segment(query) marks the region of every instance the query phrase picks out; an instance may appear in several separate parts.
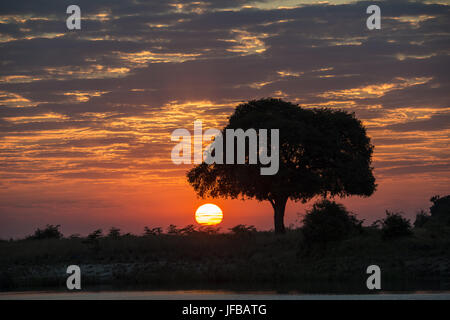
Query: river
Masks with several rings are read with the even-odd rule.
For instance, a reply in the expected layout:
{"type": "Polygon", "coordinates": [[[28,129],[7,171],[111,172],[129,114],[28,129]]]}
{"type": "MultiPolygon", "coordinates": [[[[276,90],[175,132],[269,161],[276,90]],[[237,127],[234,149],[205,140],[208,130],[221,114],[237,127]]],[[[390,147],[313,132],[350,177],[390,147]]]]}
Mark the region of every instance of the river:
{"type": "Polygon", "coordinates": [[[450,300],[450,291],[440,292],[425,291],[392,293],[388,292],[381,292],[373,294],[307,294],[297,293],[279,294],[273,291],[256,291],[242,292],[215,290],[172,290],[170,291],[83,291],[71,292],[65,291],[61,292],[49,291],[0,292],[0,300],[450,300]]]}

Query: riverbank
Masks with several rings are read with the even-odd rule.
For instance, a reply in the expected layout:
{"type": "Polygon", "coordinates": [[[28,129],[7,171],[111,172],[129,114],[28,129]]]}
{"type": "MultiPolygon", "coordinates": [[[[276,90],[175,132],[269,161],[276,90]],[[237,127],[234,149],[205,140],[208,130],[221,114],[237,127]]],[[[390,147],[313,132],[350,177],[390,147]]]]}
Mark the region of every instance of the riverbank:
{"type": "Polygon", "coordinates": [[[84,238],[8,241],[0,241],[0,287],[1,291],[40,288],[65,288],[67,266],[73,264],[81,266],[83,286],[112,285],[119,287],[135,287],[144,286],[149,289],[204,288],[233,286],[237,284],[243,289],[257,289],[286,288],[310,293],[366,293],[367,266],[375,264],[381,267],[383,290],[450,290],[450,240],[448,235],[433,237],[423,230],[417,229],[412,236],[384,241],[381,236],[370,228],[364,228],[362,233],[345,240],[318,246],[306,243],[302,239],[301,230],[290,230],[284,235],[278,235],[268,232],[254,232],[243,234],[193,234],[189,235],[123,236],[115,238],[104,237],[88,243],[84,238]]]}

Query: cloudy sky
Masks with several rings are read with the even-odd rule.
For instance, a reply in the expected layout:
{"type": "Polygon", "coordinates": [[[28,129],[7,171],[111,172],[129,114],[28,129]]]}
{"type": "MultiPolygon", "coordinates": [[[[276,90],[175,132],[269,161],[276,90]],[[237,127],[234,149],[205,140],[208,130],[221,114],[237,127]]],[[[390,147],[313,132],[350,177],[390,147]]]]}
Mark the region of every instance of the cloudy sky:
{"type": "MultiPolygon", "coordinates": [[[[87,233],[95,228],[117,226],[127,231],[138,233],[146,226],[186,225],[192,223],[195,208],[205,201],[197,198],[184,177],[190,166],[175,166],[169,158],[173,143],[169,134],[178,127],[193,130],[193,120],[202,120],[205,128],[221,128],[238,103],[255,98],[279,97],[308,108],[321,107],[337,108],[355,112],[367,128],[375,146],[374,161],[378,190],[370,199],[353,198],[342,200],[350,209],[369,222],[383,216],[385,209],[402,210],[411,218],[419,208],[429,208],[429,198],[435,194],[448,194],[450,190],[450,76],[450,7],[448,1],[329,2],[220,0],[216,1],[62,0],[1,1],[0,11],[0,237],[22,236],[47,223],[61,224],[63,233],[87,233]],[[66,7],[76,3],[81,9],[81,30],[67,30],[66,7]],[[368,30],[366,8],[375,3],[381,8],[381,30],[368,30]]],[[[240,223],[253,224],[262,229],[272,228],[272,207],[267,203],[214,200],[225,211],[224,229],[240,223]]],[[[287,209],[287,224],[294,222],[309,205],[290,204],[287,209]]]]}

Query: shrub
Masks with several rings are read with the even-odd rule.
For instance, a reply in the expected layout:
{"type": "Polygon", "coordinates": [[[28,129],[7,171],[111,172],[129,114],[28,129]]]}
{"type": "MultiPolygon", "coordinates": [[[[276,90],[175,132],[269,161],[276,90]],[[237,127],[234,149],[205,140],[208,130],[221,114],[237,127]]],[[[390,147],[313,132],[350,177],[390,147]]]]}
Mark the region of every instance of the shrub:
{"type": "Polygon", "coordinates": [[[145,226],[144,229],[144,236],[157,236],[161,234],[162,234],[162,228],[160,227],[155,227],[150,229],[149,227],[145,226]]]}
{"type": "Polygon", "coordinates": [[[94,243],[98,242],[98,239],[102,237],[102,229],[97,229],[87,236],[86,242],[89,243],[94,243]]]}
{"type": "Polygon", "coordinates": [[[33,235],[28,237],[28,239],[42,240],[43,239],[61,239],[64,235],[59,231],[60,225],[51,225],[47,224],[45,228],[46,229],[36,229],[33,235]]]}
{"type": "Polygon", "coordinates": [[[257,231],[256,228],[252,225],[246,226],[248,225],[243,224],[239,224],[232,228],[229,228],[230,231],[235,234],[251,234],[256,232],[257,231]]]}
{"type": "Polygon", "coordinates": [[[386,210],[386,217],[378,222],[381,224],[381,228],[382,234],[383,239],[389,239],[401,237],[408,236],[412,234],[411,225],[410,221],[402,216],[402,214],[400,213],[388,212],[390,211],[386,210]]]}
{"type": "Polygon", "coordinates": [[[333,241],[339,241],[347,238],[353,233],[358,233],[362,231],[362,221],[358,220],[352,213],[348,212],[344,206],[333,201],[323,200],[314,204],[312,209],[307,212],[303,220],[303,225],[302,230],[306,244],[325,243],[333,241]]]}
{"type": "Polygon", "coordinates": [[[111,227],[108,234],[108,237],[117,239],[120,238],[121,235],[120,230],[119,228],[111,227]]]}
{"type": "Polygon", "coordinates": [[[216,234],[220,231],[220,227],[212,226],[200,226],[198,229],[198,233],[201,234],[205,234],[212,235],[216,234]]]}
{"type": "Polygon", "coordinates": [[[414,226],[416,228],[422,228],[430,219],[430,215],[428,215],[426,211],[422,210],[420,210],[416,215],[414,226]]]}
{"type": "Polygon", "coordinates": [[[176,228],[178,227],[176,225],[170,224],[167,229],[167,234],[172,235],[178,235],[180,232],[180,230],[176,228]]]}
{"type": "Polygon", "coordinates": [[[194,225],[190,224],[185,227],[178,230],[179,234],[184,235],[190,235],[196,233],[197,233],[196,227],[194,225]]]}

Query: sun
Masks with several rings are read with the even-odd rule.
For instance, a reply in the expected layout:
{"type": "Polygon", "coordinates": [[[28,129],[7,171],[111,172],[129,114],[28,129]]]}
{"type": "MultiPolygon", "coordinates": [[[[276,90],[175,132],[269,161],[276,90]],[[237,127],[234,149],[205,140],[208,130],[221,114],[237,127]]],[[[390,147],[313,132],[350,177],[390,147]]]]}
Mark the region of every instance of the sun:
{"type": "Polygon", "coordinates": [[[222,210],[216,205],[214,204],[209,203],[207,204],[202,205],[196,210],[195,214],[195,218],[197,223],[201,225],[216,225],[222,222],[223,216],[222,210]]]}

